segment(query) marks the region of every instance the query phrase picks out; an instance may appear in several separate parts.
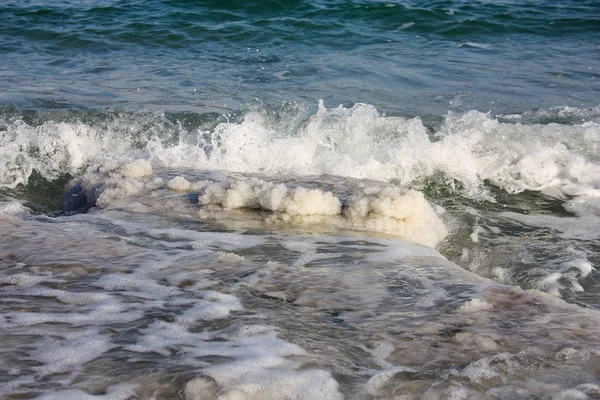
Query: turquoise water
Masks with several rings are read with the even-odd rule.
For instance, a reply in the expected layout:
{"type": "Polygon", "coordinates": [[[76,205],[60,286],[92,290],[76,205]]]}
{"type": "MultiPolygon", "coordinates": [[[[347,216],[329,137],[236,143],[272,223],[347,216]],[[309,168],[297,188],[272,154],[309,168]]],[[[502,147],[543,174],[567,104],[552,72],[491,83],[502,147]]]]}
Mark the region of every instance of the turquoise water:
{"type": "Polygon", "coordinates": [[[503,114],[556,106],[597,107],[599,100],[598,68],[600,61],[598,44],[600,7],[596,1],[562,1],[555,3],[531,1],[472,2],[468,1],[350,2],[325,1],[297,2],[142,2],[4,2],[0,12],[3,101],[27,108],[95,108],[99,107],[154,108],[203,112],[208,109],[238,109],[255,100],[277,105],[284,101],[299,101],[313,106],[320,97],[330,104],[368,103],[387,113],[443,115],[448,109],[490,111],[503,114]]]}
{"type": "Polygon", "coordinates": [[[596,1],[332,1],[119,1],[1,2],[0,7],[0,399],[350,399],[600,399],[600,31],[600,4],[596,1]]]}

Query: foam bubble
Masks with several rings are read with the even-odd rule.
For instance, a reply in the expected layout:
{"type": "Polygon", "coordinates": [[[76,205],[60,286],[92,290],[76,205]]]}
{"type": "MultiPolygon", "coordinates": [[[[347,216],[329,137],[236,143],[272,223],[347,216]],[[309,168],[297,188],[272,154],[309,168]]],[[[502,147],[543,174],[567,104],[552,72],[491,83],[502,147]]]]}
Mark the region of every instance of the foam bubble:
{"type": "Polygon", "coordinates": [[[245,260],[245,257],[234,253],[222,252],[218,252],[219,260],[225,262],[241,262],[245,260]]]}
{"type": "Polygon", "coordinates": [[[400,366],[386,369],[374,375],[366,382],[364,386],[363,391],[369,395],[374,396],[379,395],[382,389],[387,382],[393,377],[398,374],[406,372],[413,372],[416,370],[409,368],[400,366]]]}
{"type": "Polygon", "coordinates": [[[3,315],[4,321],[0,320],[0,327],[7,328],[15,327],[30,326],[52,322],[59,323],[71,324],[75,326],[92,325],[101,325],[109,323],[115,323],[135,320],[140,318],[144,315],[142,310],[131,310],[131,308],[125,305],[116,303],[104,303],[97,305],[90,305],[86,309],[78,310],[79,312],[64,313],[24,312],[10,312],[3,315]]]}
{"type": "Polygon", "coordinates": [[[222,205],[225,209],[246,208],[257,208],[292,215],[338,215],[341,210],[341,202],[330,192],[325,192],[318,189],[308,189],[301,187],[290,189],[283,184],[276,184],[256,179],[240,180],[230,184],[221,184],[217,183],[207,186],[199,198],[199,202],[204,205],[213,204],[222,205]]]}
{"type": "Polygon", "coordinates": [[[179,191],[188,191],[191,187],[191,183],[184,178],[185,177],[177,176],[169,181],[167,184],[167,187],[172,190],[179,191]]]}
{"type": "MultiPolygon", "coordinates": [[[[190,182],[183,177],[177,176],[169,181],[167,187],[172,190],[182,191],[199,190],[198,202],[203,208],[198,213],[201,217],[221,219],[224,215],[215,212],[215,206],[226,212],[234,210],[259,210],[271,212],[263,220],[268,223],[305,224],[329,224],[335,227],[385,233],[401,237],[433,247],[446,236],[447,230],[439,217],[421,192],[387,185],[347,188],[350,192],[342,204],[340,196],[329,191],[297,185],[270,182],[255,178],[237,179],[223,182],[207,181],[190,182]]],[[[126,207],[137,211],[177,209],[181,212],[188,212],[190,206],[183,199],[164,196],[154,190],[163,183],[162,178],[126,178],[109,173],[108,177],[93,173],[87,179],[88,192],[95,184],[99,193],[96,205],[102,208],[126,207]]]]}
{"type": "Polygon", "coordinates": [[[152,175],[152,166],[147,160],[139,159],[127,164],[122,167],[120,172],[123,177],[128,178],[137,178],[152,175]]]}
{"type": "MultiPolygon", "coordinates": [[[[309,369],[301,371],[290,371],[283,369],[279,369],[274,365],[265,365],[264,361],[256,365],[230,365],[221,369],[213,368],[208,372],[216,381],[226,383],[226,387],[219,392],[219,399],[229,400],[280,399],[307,400],[321,398],[325,399],[340,400],[344,398],[339,391],[339,385],[332,377],[330,373],[322,370],[309,369]]],[[[186,400],[198,400],[202,393],[211,393],[213,389],[202,384],[196,383],[186,387],[186,400]]]]}
{"type": "Polygon", "coordinates": [[[413,240],[433,247],[447,235],[447,229],[424,197],[423,193],[411,190],[405,191],[395,187],[369,187],[361,193],[350,196],[344,213],[353,227],[361,228],[367,230],[392,234],[413,240]]]}
{"type": "MultiPolygon", "coordinates": [[[[237,325],[221,330],[200,333],[192,333],[186,329],[187,321],[183,318],[171,323],[159,321],[142,330],[143,336],[139,339],[137,344],[128,346],[129,350],[139,352],[155,352],[167,356],[171,354],[172,349],[178,349],[180,354],[185,354],[191,357],[218,356],[230,358],[229,360],[202,368],[202,376],[192,379],[186,384],[184,392],[186,398],[191,400],[207,398],[232,399],[279,398],[300,399],[310,399],[319,397],[335,399],[342,398],[338,388],[338,384],[329,372],[315,369],[296,370],[303,364],[288,358],[293,357],[305,356],[306,352],[297,346],[279,339],[275,331],[270,327],[257,325],[237,325]]],[[[206,292],[207,296],[231,301],[234,297],[215,292],[206,292]]],[[[193,362],[191,358],[187,362],[193,362]]]]}
{"type": "Polygon", "coordinates": [[[185,400],[201,400],[217,398],[217,393],[219,389],[215,382],[211,379],[202,377],[198,377],[187,382],[185,386],[184,391],[185,400]]]}
{"type": "MultiPolygon", "coordinates": [[[[48,297],[54,298],[63,303],[81,306],[106,303],[110,302],[111,296],[104,293],[71,292],[57,289],[38,287],[27,290],[23,290],[23,288],[32,286],[44,281],[43,279],[27,279],[25,282],[18,280],[16,285],[19,287],[19,290],[9,291],[4,291],[8,293],[17,293],[23,296],[48,297]]],[[[14,282],[15,275],[6,278],[9,278],[8,282],[14,282]]],[[[0,277],[0,284],[4,283],[7,281],[4,277],[0,277]]]]}

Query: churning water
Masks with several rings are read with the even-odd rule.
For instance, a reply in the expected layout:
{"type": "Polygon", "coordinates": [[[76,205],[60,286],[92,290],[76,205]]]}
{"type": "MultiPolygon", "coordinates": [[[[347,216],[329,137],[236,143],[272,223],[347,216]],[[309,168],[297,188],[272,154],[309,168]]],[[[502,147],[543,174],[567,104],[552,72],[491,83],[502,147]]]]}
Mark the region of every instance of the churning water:
{"type": "Polygon", "coordinates": [[[0,9],[0,398],[13,399],[596,399],[600,398],[600,7],[596,1],[298,1],[30,1],[1,3],[0,9]]]}

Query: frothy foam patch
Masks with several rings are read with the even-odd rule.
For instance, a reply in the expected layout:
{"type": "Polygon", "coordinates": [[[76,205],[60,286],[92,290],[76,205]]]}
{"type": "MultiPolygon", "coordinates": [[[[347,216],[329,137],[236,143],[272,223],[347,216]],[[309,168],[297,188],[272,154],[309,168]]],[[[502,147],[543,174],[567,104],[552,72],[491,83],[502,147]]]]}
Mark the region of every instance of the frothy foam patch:
{"type": "Polygon", "coordinates": [[[447,234],[447,229],[424,197],[423,193],[411,190],[404,191],[396,187],[376,187],[366,188],[363,192],[350,196],[344,213],[352,226],[372,231],[386,233],[408,238],[427,245],[434,246],[442,240],[447,234]]]}
{"type": "MultiPolygon", "coordinates": [[[[105,303],[111,301],[111,296],[104,293],[75,293],[57,289],[45,288],[41,288],[37,287],[29,290],[23,290],[24,287],[32,286],[44,281],[43,279],[29,279],[24,282],[16,284],[16,290],[3,290],[4,293],[17,294],[24,296],[30,296],[54,298],[63,303],[80,306],[105,303]]],[[[21,278],[21,276],[10,275],[8,282],[14,282],[13,278],[21,278]]],[[[0,285],[8,281],[4,277],[0,277],[0,285]]]]}
{"type": "Polygon", "coordinates": [[[395,367],[389,368],[381,372],[379,372],[373,376],[367,381],[363,390],[367,394],[373,396],[379,395],[383,388],[386,383],[393,377],[398,374],[405,372],[415,372],[415,370],[413,369],[400,366],[401,367],[395,367]]]}
{"type": "MultiPolygon", "coordinates": [[[[0,285],[6,285],[15,286],[18,291],[22,290],[29,287],[36,285],[41,282],[45,281],[49,278],[42,277],[35,275],[20,273],[19,274],[15,274],[0,276],[0,285]]],[[[2,290],[6,292],[6,289],[2,290]]]]}
{"type": "MultiPolygon", "coordinates": [[[[564,362],[563,368],[577,372],[577,363],[584,363],[597,356],[586,350],[581,351],[573,349],[563,349],[550,356],[542,356],[534,350],[526,350],[513,354],[505,352],[480,359],[468,365],[462,371],[453,373],[465,377],[475,384],[484,386],[500,382],[510,381],[511,385],[497,387],[486,392],[495,397],[503,398],[507,395],[511,398],[518,393],[518,398],[531,398],[541,396],[548,396],[554,399],[567,399],[590,398],[586,395],[599,393],[597,384],[591,383],[580,384],[573,388],[565,389],[554,383],[551,374],[543,379],[529,379],[539,367],[560,360],[564,362]]],[[[587,375],[580,371],[583,376],[587,375]]]]}
{"type": "Polygon", "coordinates": [[[156,322],[143,331],[143,335],[136,345],[127,346],[129,350],[137,352],[155,352],[168,357],[176,348],[180,356],[184,355],[187,363],[202,365],[196,358],[211,356],[225,357],[231,360],[202,368],[203,377],[196,378],[188,382],[185,388],[186,399],[246,399],[269,398],[310,399],[319,397],[337,399],[342,397],[338,390],[338,384],[328,372],[316,369],[296,370],[303,364],[287,358],[305,356],[306,352],[298,346],[282,341],[272,327],[256,325],[238,325],[212,332],[192,333],[186,329],[187,321],[179,320],[174,323],[156,322]]]}
{"type": "Polygon", "coordinates": [[[560,297],[560,290],[567,288],[575,292],[583,292],[584,290],[579,281],[580,280],[586,278],[594,269],[592,265],[587,260],[581,259],[572,259],[572,260],[559,264],[559,271],[550,273],[534,282],[534,287],[538,289],[543,290],[555,296],[560,297]]]}
{"type": "MultiPolygon", "coordinates": [[[[318,223],[331,225],[341,228],[378,232],[398,236],[433,247],[447,235],[446,227],[421,192],[387,185],[348,188],[350,194],[343,201],[341,196],[318,188],[308,188],[301,185],[289,185],[252,178],[241,179],[219,182],[205,180],[192,182],[181,176],[176,176],[168,181],[166,189],[179,192],[198,192],[198,202],[203,208],[197,213],[201,218],[220,219],[224,216],[214,210],[214,206],[223,211],[242,210],[257,210],[270,212],[263,220],[268,223],[311,224],[318,223]]],[[[89,173],[81,180],[87,191],[100,193],[95,204],[102,208],[127,208],[134,211],[159,210],[178,210],[183,213],[190,212],[189,205],[180,197],[175,199],[165,194],[162,178],[149,175],[137,178],[123,177],[122,168],[119,173],[100,174],[96,172],[89,173]]],[[[128,171],[132,165],[147,167],[143,160],[138,160],[124,166],[128,171]]]]}
{"type": "Polygon", "coordinates": [[[258,367],[250,365],[230,365],[220,369],[214,368],[206,372],[215,377],[216,384],[203,378],[198,378],[191,381],[186,385],[185,392],[186,400],[216,399],[231,400],[284,399],[299,400],[308,400],[320,398],[324,399],[341,400],[345,397],[338,390],[338,383],[332,378],[330,373],[320,370],[289,371],[284,369],[279,369],[277,364],[266,363],[263,361],[258,367]],[[219,381],[227,382],[227,386],[221,389],[217,386],[219,381]]]}
{"type": "Polygon", "coordinates": [[[382,187],[378,186],[368,187],[348,197],[344,206],[339,198],[332,193],[316,189],[307,189],[303,187],[289,188],[282,183],[276,184],[255,179],[237,181],[233,183],[215,183],[207,185],[200,194],[198,202],[202,205],[220,205],[225,209],[249,208],[271,211],[275,215],[268,217],[268,221],[299,222],[327,222],[346,227],[401,236],[434,247],[447,233],[445,226],[436,214],[421,192],[402,190],[396,187],[382,187]],[[312,216],[336,216],[328,220],[322,218],[315,220],[312,216]]]}
{"type": "Polygon", "coordinates": [[[167,184],[167,187],[172,190],[181,191],[189,191],[191,188],[192,184],[183,177],[179,176],[177,176],[169,181],[167,184]]]}
{"type": "MultiPolygon", "coordinates": [[[[477,244],[473,250],[463,248],[461,263],[471,270],[505,284],[538,289],[571,301],[575,299],[596,299],[594,288],[598,263],[594,253],[599,236],[600,218],[594,214],[595,209],[582,208],[577,211],[578,215],[560,216],[541,214],[536,210],[530,213],[500,212],[490,218],[489,214],[481,217],[482,221],[476,222],[477,244]],[[591,296],[578,294],[591,288],[591,296]],[[501,230],[493,225],[502,226],[501,230]]],[[[580,206],[588,203],[587,199],[575,199],[562,206],[575,202],[580,206]]]]}
{"type": "Polygon", "coordinates": [[[50,375],[58,373],[67,372],[71,373],[82,368],[84,364],[98,357],[113,348],[117,347],[107,337],[96,332],[87,332],[83,334],[77,334],[67,335],[62,341],[55,338],[46,338],[42,343],[38,344],[38,348],[31,353],[31,360],[43,363],[43,365],[35,368],[40,376],[50,375]]]}
{"type": "Polygon", "coordinates": [[[139,159],[134,161],[123,166],[120,171],[121,175],[126,178],[138,178],[150,175],[152,175],[152,166],[147,160],[139,159]]]}
{"type": "MultiPolygon", "coordinates": [[[[212,266],[234,271],[245,258],[223,251],[233,244],[238,251],[244,247],[243,234],[235,233],[199,232],[173,229],[148,236],[157,244],[164,240],[196,241],[205,237],[205,247],[214,246],[223,250],[210,250],[211,256],[201,259],[207,250],[186,247],[187,263],[181,264],[182,253],[167,250],[168,255],[157,251],[145,254],[144,261],[127,265],[126,257],[122,257],[123,265],[97,273],[69,274],[70,270],[57,268],[54,274],[44,275],[45,271],[29,266],[24,266],[43,275],[19,274],[2,274],[0,289],[9,303],[27,308],[2,313],[0,328],[14,334],[11,350],[19,367],[1,369],[11,377],[9,384],[0,383],[0,395],[26,393],[31,387],[44,398],[111,398],[149,397],[158,393],[161,389],[141,387],[138,383],[105,387],[117,379],[137,382],[141,378],[135,373],[128,375],[130,369],[136,372],[141,354],[146,358],[143,365],[150,361],[168,369],[170,364],[191,366],[201,377],[188,384],[185,393],[188,398],[205,398],[206,391],[198,386],[199,379],[209,379],[215,398],[288,398],[292,399],[341,398],[337,382],[330,373],[305,362],[311,357],[304,349],[279,337],[278,329],[270,326],[246,323],[255,312],[244,309],[240,300],[233,294],[204,288],[208,286],[226,288],[224,282],[214,279],[208,283],[202,281],[204,277],[216,275],[212,269],[199,269],[199,264],[212,260],[212,266]],[[117,378],[107,371],[113,362],[128,363],[127,372],[117,378]],[[50,378],[53,384],[36,386],[38,380],[50,378]],[[241,319],[235,311],[245,311],[241,319]],[[61,290],[43,285],[52,284],[61,290]],[[140,395],[146,389],[148,396],[140,395]]],[[[59,224],[49,224],[54,228],[64,228],[62,246],[70,246],[63,241],[70,235],[78,238],[77,225],[59,224]]],[[[133,233],[140,227],[124,222],[118,229],[121,235],[128,230],[133,233]]],[[[113,238],[97,236],[96,249],[104,249],[102,242],[114,243],[113,238]]],[[[249,238],[245,246],[263,245],[264,238],[249,238]]],[[[180,390],[191,377],[187,374],[185,380],[169,384],[180,390]]],[[[139,246],[130,244],[130,251],[139,254],[139,246]]],[[[97,221],[98,216],[89,215],[79,217],[97,221]]],[[[56,246],[52,251],[58,254],[65,250],[56,246]]],[[[264,321],[263,315],[253,317],[264,321]]]]}
{"type": "Polygon", "coordinates": [[[63,313],[12,312],[6,313],[0,319],[0,327],[5,328],[19,327],[50,323],[59,323],[70,324],[74,326],[97,325],[97,326],[109,323],[116,323],[134,320],[143,317],[143,310],[130,310],[132,308],[121,304],[109,303],[91,307],[87,310],[81,310],[81,312],[63,313]]]}
{"type": "Polygon", "coordinates": [[[168,286],[159,284],[155,281],[147,278],[138,274],[108,274],[101,277],[98,281],[94,283],[94,286],[102,287],[108,291],[125,291],[132,295],[154,298],[161,297],[165,295],[175,295],[179,293],[179,289],[168,286]]]}
{"type": "MultiPolygon", "coordinates": [[[[126,200],[142,192],[156,189],[162,187],[164,183],[161,178],[152,178],[152,165],[147,161],[142,159],[138,159],[130,163],[126,164],[116,173],[113,172],[109,174],[109,178],[103,183],[102,190],[95,203],[101,207],[106,207],[115,206],[121,204],[121,200],[126,200]]],[[[86,181],[87,186],[93,186],[93,181],[86,181]]],[[[102,178],[98,176],[92,176],[96,182],[102,178]]]]}
{"type": "Polygon", "coordinates": [[[325,192],[318,189],[308,189],[301,187],[290,189],[283,184],[276,184],[256,179],[242,180],[229,184],[214,183],[206,187],[199,197],[199,203],[203,205],[215,204],[222,205],[225,209],[248,208],[261,209],[293,216],[328,215],[338,215],[341,211],[341,201],[330,192],[325,192]]]}

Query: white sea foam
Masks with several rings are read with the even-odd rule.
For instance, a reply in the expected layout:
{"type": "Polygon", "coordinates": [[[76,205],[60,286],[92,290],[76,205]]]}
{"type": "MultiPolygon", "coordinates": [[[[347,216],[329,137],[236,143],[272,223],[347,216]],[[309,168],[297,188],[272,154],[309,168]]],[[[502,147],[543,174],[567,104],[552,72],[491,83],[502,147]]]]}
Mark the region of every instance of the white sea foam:
{"type": "MultiPolygon", "coordinates": [[[[104,293],[75,293],[57,289],[45,288],[40,288],[38,287],[27,290],[22,290],[26,287],[35,285],[46,280],[40,278],[36,279],[28,279],[22,283],[17,279],[17,290],[3,290],[4,293],[11,293],[18,294],[22,296],[29,296],[55,298],[59,301],[68,304],[79,306],[107,303],[111,300],[111,296],[104,293]]],[[[15,282],[15,278],[19,278],[23,277],[12,275],[7,277],[0,277],[0,284],[8,282],[15,282]]]]}
{"type": "Polygon", "coordinates": [[[238,311],[243,309],[243,306],[235,296],[214,291],[206,291],[197,293],[202,296],[202,300],[197,301],[194,306],[186,310],[181,316],[177,317],[177,321],[185,325],[191,325],[198,320],[212,320],[225,318],[233,311],[238,311]]]}
{"type": "Polygon", "coordinates": [[[445,226],[424,197],[423,193],[415,191],[405,191],[395,187],[384,187],[374,186],[366,189],[361,193],[350,196],[344,213],[352,226],[367,230],[391,234],[407,238],[427,245],[434,246],[446,236],[447,231],[445,226]]]}
{"type": "MultiPolygon", "coordinates": [[[[348,188],[351,192],[343,204],[339,196],[329,191],[301,186],[270,182],[255,178],[229,180],[224,182],[204,181],[191,182],[180,175],[168,180],[165,188],[179,192],[198,191],[198,204],[203,207],[196,212],[203,218],[220,219],[224,216],[211,207],[219,206],[221,210],[259,210],[271,212],[265,219],[266,223],[303,224],[321,223],[343,228],[385,233],[398,236],[434,247],[446,236],[447,230],[443,223],[422,193],[389,185],[375,185],[363,187],[348,188]]],[[[190,213],[190,205],[160,193],[164,184],[161,178],[150,175],[136,178],[124,177],[122,173],[100,174],[94,171],[84,176],[82,181],[87,190],[99,194],[96,205],[102,208],[118,208],[127,207],[134,210],[143,211],[150,207],[156,210],[177,210],[181,213],[190,213]]]]}
{"type": "Polygon", "coordinates": [[[238,181],[232,184],[209,184],[200,195],[199,202],[204,205],[215,204],[222,205],[225,209],[246,208],[253,208],[271,211],[276,213],[267,219],[270,221],[297,222],[322,222],[326,220],[309,218],[316,216],[336,216],[337,218],[327,220],[331,223],[363,230],[386,233],[399,236],[432,246],[436,245],[446,234],[446,228],[420,192],[412,191],[404,191],[395,187],[368,187],[349,197],[343,210],[341,200],[331,193],[316,189],[308,189],[301,187],[290,189],[283,184],[275,184],[254,179],[246,181],[238,181]]]}
{"type": "Polygon", "coordinates": [[[167,187],[172,190],[179,191],[188,191],[192,188],[192,184],[183,177],[179,176],[177,176],[169,181],[167,184],[167,187]]]}
{"type": "Polygon", "coordinates": [[[100,395],[92,395],[82,390],[75,389],[67,390],[62,390],[51,393],[46,393],[35,398],[38,400],[126,400],[136,396],[136,389],[138,385],[129,383],[122,383],[107,387],[106,390],[106,394],[100,395]]]}
{"type": "Polygon", "coordinates": [[[267,221],[297,222],[322,222],[326,220],[310,218],[316,216],[337,216],[326,221],[332,224],[400,236],[428,245],[434,246],[446,236],[446,228],[434,211],[421,192],[402,190],[396,187],[386,187],[374,186],[365,188],[349,196],[343,209],[341,200],[330,192],[326,192],[319,189],[307,189],[303,187],[289,188],[283,184],[276,184],[255,179],[237,181],[233,183],[215,183],[206,186],[200,194],[199,203],[203,205],[217,204],[227,209],[245,208],[267,210],[274,213],[267,221]]]}
{"type": "Polygon", "coordinates": [[[48,279],[40,276],[21,273],[16,274],[6,275],[0,277],[0,285],[8,285],[15,286],[19,290],[36,285],[39,283],[47,280],[48,279]]]}
{"type": "Polygon", "coordinates": [[[126,178],[139,178],[145,176],[152,175],[152,165],[148,161],[141,159],[136,160],[123,166],[120,171],[121,175],[126,178]]]}
{"type": "Polygon", "coordinates": [[[462,42],[464,43],[457,44],[457,47],[468,47],[472,48],[485,49],[487,50],[492,48],[493,47],[489,44],[473,42],[462,42]]]}
{"type": "Polygon", "coordinates": [[[489,180],[512,193],[528,190],[556,190],[560,193],[579,187],[593,187],[599,175],[600,166],[588,158],[598,146],[600,127],[596,123],[568,126],[555,124],[543,125],[520,125],[500,123],[485,114],[472,111],[464,115],[449,114],[432,141],[420,120],[381,116],[372,106],[359,104],[351,108],[326,109],[321,103],[319,110],[295,136],[283,137],[271,129],[277,129],[258,113],[249,113],[243,122],[220,124],[216,132],[222,144],[213,150],[207,161],[210,166],[244,172],[257,172],[317,174],[322,173],[387,181],[393,179],[406,185],[439,172],[462,183],[473,196],[480,192],[483,181],[489,180]]]}
{"type": "Polygon", "coordinates": [[[24,206],[21,202],[12,200],[14,201],[0,202],[0,216],[14,216],[25,215],[30,213],[30,209],[24,206]]]}
{"type": "Polygon", "coordinates": [[[322,395],[326,398],[341,399],[337,383],[328,372],[314,369],[295,371],[301,364],[286,358],[303,356],[307,353],[298,346],[282,341],[271,327],[255,325],[236,326],[232,329],[197,334],[187,331],[185,319],[175,323],[157,322],[144,330],[144,336],[134,345],[127,348],[136,352],[155,352],[167,356],[171,354],[169,349],[178,348],[180,352],[192,357],[219,356],[231,358],[230,361],[202,368],[203,377],[198,377],[188,382],[185,388],[186,399],[194,400],[207,398],[240,399],[272,398],[309,399],[322,395]]]}
{"type": "Polygon", "coordinates": [[[76,174],[89,165],[103,165],[99,172],[115,171],[119,168],[127,178],[140,178],[148,174],[152,167],[163,167],[237,171],[247,173],[309,175],[328,174],[355,178],[397,182],[408,187],[431,177],[441,177],[444,185],[460,189],[465,194],[474,198],[489,197],[483,182],[488,181],[513,194],[526,190],[543,191],[554,196],[599,196],[600,185],[599,176],[600,125],[595,122],[586,122],[578,125],[501,123],[487,115],[474,110],[462,115],[450,113],[432,135],[418,118],[409,119],[381,115],[372,105],[358,104],[350,108],[326,108],[321,101],[316,113],[302,124],[294,123],[295,115],[273,120],[265,111],[248,111],[240,122],[226,122],[209,131],[181,132],[187,139],[175,143],[171,141],[170,125],[163,134],[155,128],[146,132],[141,130],[140,123],[146,121],[166,125],[164,115],[142,114],[118,118],[95,127],[81,123],[47,123],[34,127],[20,121],[8,124],[0,139],[0,152],[4,164],[0,172],[0,185],[12,187],[25,182],[35,169],[50,180],[62,173],[76,174]],[[128,164],[141,157],[152,165],[128,164]],[[140,151],[139,140],[145,147],[140,151]]]}
{"type": "Polygon", "coordinates": [[[573,258],[558,265],[558,268],[556,272],[548,271],[545,275],[534,282],[534,286],[538,289],[543,290],[555,296],[560,297],[560,290],[567,288],[575,292],[583,292],[584,290],[579,281],[588,276],[594,269],[591,263],[586,258],[573,258]]]}
{"type": "Polygon", "coordinates": [[[318,189],[308,189],[301,187],[290,189],[283,184],[275,184],[256,179],[240,180],[233,183],[227,183],[223,184],[215,183],[207,186],[199,197],[199,203],[203,205],[217,204],[222,205],[225,209],[248,208],[262,209],[274,212],[279,212],[290,216],[331,215],[338,215],[341,211],[341,201],[331,193],[322,191],[318,189]]]}
{"type": "MultiPolygon", "coordinates": [[[[54,179],[64,173],[78,174],[84,168],[92,162],[102,160],[106,157],[116,157],[133,151],[136,135],[143,128],[131,116],[124,115],[108,120],[97,126],[92,126],[81,122],[71,123],[49,121],[37,126],[29,125],[21,119],[6,125],[6,130],[0,133],[0,159],[2,163],[0,170],[0,185],[4,187],[15,187],[19,184],[26,184],[29,177],[34,170],[49,179],[54,179]]],[[[151,137],[150,133],[143,133],[142,136],[151,137]]],[[[154,118],[147,114],[144,118],[154,118]]]]}
{"type": "Polygon", "coordinates": [[[31,353],[31,359],[42,363],[42,366],[35,368],[40,376],[44,376],[64,372],[70,372],[81,369],[84,364],[98,357],[116,346],[105,336],[92,331],[81,334],[72,334],[68,335],[63,339],[47,338],[38,344],[38,348],[31,353]]]}

